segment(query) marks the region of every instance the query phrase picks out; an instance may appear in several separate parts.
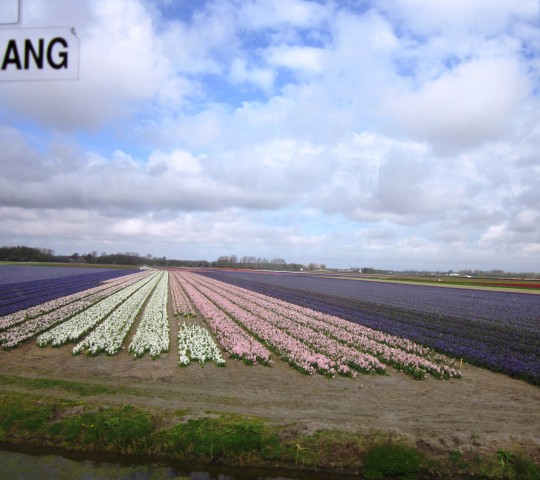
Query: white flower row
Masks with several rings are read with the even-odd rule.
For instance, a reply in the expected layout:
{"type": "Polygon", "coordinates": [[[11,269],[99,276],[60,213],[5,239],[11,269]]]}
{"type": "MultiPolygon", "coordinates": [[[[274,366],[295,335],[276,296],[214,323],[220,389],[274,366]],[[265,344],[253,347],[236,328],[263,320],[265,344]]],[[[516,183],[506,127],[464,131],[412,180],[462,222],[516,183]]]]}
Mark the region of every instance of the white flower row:
{"type": "Polygon", "coordinates": [[[0,333],[0,345],[5,349],[13,348],[40,333],[66,320],[103,299],[134,283],[141,278],[139,274],[127,277],[122,277],[125,281],[112,283],[90,289],[71,296],[76,298],[68,302],[67,297],[46,303],[50,305],[42,314],[18,323],[5,330],[0,333]],[[54,304],[56,308],[50,306],[54,304]]]}
{"type": "Polygon", "coordinates": [[[137,330],[129,346],[129,351],[136,357],[141,357],[148,351],[153,358],[157,358],[163,352],[167,352],[169,348],[169,327],[167,307],[168,297],[168,289],[169,277],[168,272],[164,272],[155,290],[147,304],[144,310],[143,315],[137,330]]]}
{"type": "Polygon", "coordinates": [[[31,319],[78,301],[87,297],[101,292],[103,297],[110,295],[113,289],[118,290],[123,283],[126,286],[133,283],[147,275],[147,273],[130,275],[112,279],[95,287],[62,297],[34,306],[0,317],[0,330],[7,329],[23,322],[26,320],[31,319]]]}
{"type": "Polygon", "coordinates": [[[197,361],[203,364],[208,361],[214,362],[219,365],[224,365],[225,361],[222,356],[219,348],[206,329],[198,325],[190,325],[183,323],[180,328],[178,336],[179,344],[179,364],[182,366],[188,365],[193,360],[197,361]]]}
{"type": "Polygon", "coordinates": [[[93,328],[123,302],[146,284],[150,282],[155,278],[157,273],[150,277],[145,277],[137,282],[102,300],[74,316],[65,322],[38,336],[37,343],[40,347],[50,344],[54,346],[60,346],[70,341],[75,341],[93,328]]]}
{"type": "Polygon", "coordinates": [[[232,358],[242,359],[247,364],[254,364],[261,363],[267,365],[272,363],[270,351],[217,306],[190,283],[186,275],[172,272],[172,275],[176,276],[195,307],[206,323],[225,352],[232,358]]]}
{"type": "Polygon", "coordinates": [[[133,322],[139,313],[146,300],[159,281],[163,277],[163,272],[155,276],[138,290],[116,309],[83,340],[76,345],[73,349],[73,354],[77,354],[85,349],[90,354],[96,354],[103,351],[110,355],[114,354],[120,349],[125,338],[133,322]]]}

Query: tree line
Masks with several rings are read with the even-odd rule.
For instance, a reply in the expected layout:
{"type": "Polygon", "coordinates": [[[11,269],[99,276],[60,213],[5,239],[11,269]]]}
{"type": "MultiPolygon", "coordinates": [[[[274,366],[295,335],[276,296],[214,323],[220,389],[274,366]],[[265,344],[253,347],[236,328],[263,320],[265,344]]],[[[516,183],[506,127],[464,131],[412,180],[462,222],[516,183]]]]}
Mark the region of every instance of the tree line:
{"type": "Polygon", "coordinates": [[[48,262],[55,261],[56,257],[53,250],[42,248],[35,248],[23,246],[17,246],[15,247],[0,247],[0,261],[27,262],[48,262]]]}
{"type": "MultiPolygon", "coordinates": [[[[210,263],[213,268],[228,268],[247,269],[270,270],[297,271],[301,271],[310,268],[298,263],[288,263],[282,258],[276,258],[270,259],[252,256],[244,256],[239,258],[235,255],[228,256],[221,256],[215,261],[210,263]]],[[[315,264],[310,264],[311,266],[315,266],[315,264]]]]}
{"type": "MultiPolygon", "coordinates": [[[[92,251],[88,253],[80,253],[76,252],[71,255],[55,255],[54,250],[47,248],[38,248],[23,246],[0,247],[0,261],[17,262],[42,262],[107,265],[149,266],[154,267],[221,268],[293,271],[315,271],[328,270],[324,264],[310,263],[306,265],[295,263],[288,263],[282,258],[274,258],[270,259],[252,256],[237,257],[236,255],[220,256],[216,261],[198,260],[188,260],[168,259],[164,256],[156,257],[149,253],[143,256],[136,252],[102,253],[98,255],[97,251],[92,251]]],[[[540,278],[540,274],[533,272],[508,272],[498,269],[486,271],[482,270],[460,270],[457,274],[461,276],[492,278],[540,278]]],[[[364,274],[386,274],[435,275],[452,275],[453,269],[446,272],[418,271],[414,270],[398,271],[381,270],[371,267],[364,268],[332,269],[334,271],[358,272],[364,274]]]]}
{"type": "Polygon", "coordinates": [[[210,262],[203,260],[194,261],[190,260],[171,260],[164,257],[155,257],[150,254],[142,256],[135,252],[125,252],[111,253],[103,252],[98,255],[97,251],[86,253],[75,252],[71,255],[55,255],[54,250],[43,248],[37,248],[22,246],[16,246],[14,247],[0,247],[0,261],[19,262],[44,262],[105,265],[154,266],[184,266],[189,267],[210,266],[210,262]]]}
{"type": "MultiPolygon", "coordinates": [[[[0,261],[21,262],[44,262],[107,265],[121,265],[163,267],[182,267],[195,268],[199,267],[214,268],[232,268],[278,270],[299,271],[304,269],[304,265],[293,263],[288,263],[282,258],[269,259],[258,257],[243,257],[239,260],[236,255],[226,256],[220,256],[216,261],[198,260],[186,260],[168,259],[164,256],[156,257],[149,253],[143,256],[136,252],[127,252],[111,253],[103,252],[99,254],[95,250],[88,253],[75,252],[71,255],[55,255],[52,249],[18,246],[14,247],[0,247],[0,261]]],[[[311,264],[305,269],[313,269],[317,264],[311,264]]]]}

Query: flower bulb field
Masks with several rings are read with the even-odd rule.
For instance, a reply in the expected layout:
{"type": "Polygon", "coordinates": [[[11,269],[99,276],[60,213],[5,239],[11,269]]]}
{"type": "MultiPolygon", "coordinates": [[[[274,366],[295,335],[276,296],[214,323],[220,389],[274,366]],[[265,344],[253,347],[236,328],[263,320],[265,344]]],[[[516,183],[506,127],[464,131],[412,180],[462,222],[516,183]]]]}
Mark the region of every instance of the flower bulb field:
{"type": "Polygon", "coordinates": [[[206,270],[195,273],[183,270],[143,271],[81,269],[3,266],[0,289],[0,346],[7,351],[33,339],[39,347],[72,344],[72,354],[117,354],[122,348],[137,358],[148,353],[154,360],[171,348],[179,348],[179,366],[186,366],[192,361],[226,364],[224,357],[251,365],[271,366],[276,358],[305,374],[320,374],[331,378],[337,375],[353,377],[359,374],[386,374],[389,368],[402,371],[416,379],[424,379],[427,375],[439,379],[460,378],[463,360],[540,385],[540,296],[533,294],[441,288],[291,274],[206,270]],[[170,340],[169,296],[173,318],[186,320],[179,323],[178,343],[170,340]],[[198,325],[196,331],[187,328],[195,321],[198,325]],[[34,268],[36,278],[30,280],[34,268]]]}
{"type": "Polygon", "coordinates": [[[146,404],[156,407],[257,415],[274,422],[290,423],[308,431],[329,428],[392,432],[435,449],[449,450],[473,445],[516,444],[540,458],[540,411],[540,294],[397,284],[301,274],[193,269],[129,270],[40,267],[1,265],[0,270],[0,381],[19,375],[28,378],[48,378],[114,385],[118,390],[114,401],[146,404]]]}
{"type": "Polygon", "coordinates": [[[425,286],[353,280],[344,278],[330,278],[282,273],[278,274],[267,274],[233,271],[208,271],[204,275],[286,301],[345,319],[355,323],[407,339],[446,354],[489,369],[540,384],[540,294],[531,293],[425,286]]]}

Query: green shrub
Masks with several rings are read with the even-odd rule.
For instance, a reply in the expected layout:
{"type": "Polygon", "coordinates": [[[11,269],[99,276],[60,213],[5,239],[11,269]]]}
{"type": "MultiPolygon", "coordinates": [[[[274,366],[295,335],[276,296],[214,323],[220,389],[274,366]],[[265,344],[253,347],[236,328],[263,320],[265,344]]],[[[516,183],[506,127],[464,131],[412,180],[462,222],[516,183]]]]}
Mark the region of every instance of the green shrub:
{"type": "Polygon", "coordinates": [[[419,470],[423,459],[420,453],[416,450],[400,444],[381,444],[370,447],[365,454],[363,460],[365,478],[376,479],[385,478],[388,476],[396,476],[402,478],[414,479],[419,470]]]}
{"type": "Polygon", "coordinates": [[[193,419],[173,427],[162,433],[160,442],[165,450],[177,455],[191,455],[208,457],[215,460],[221,457],[231,457],[256,454],[266,458],[272,457],[279,445],[278,437],[267,431],[266,427],[258,420],[229,418],[224,417],[216,418],[206,418],[193,419]]]}
{"type": "Polygon", "coordinates": [[[537,465],[524,455],[517,454],[512,456],[513,462],[513,466],[515,473],[515,478],[521,480],[540,480],[540,470],[537,465]]]}
{"type": "Polygon", "coordinates": [[[50,433],[67,444],[93,448],[133,453],[144,450],[154,431],[150,416],[146,412],[139,411],[128,405],[121,408],[110,408],[99,411],[83,413],[79,415],[71,416],[53,424],[49,428],[50,433]]]}
{"type": "Polygon", "coordinates": [[[0,399],[0,429],[7,433],[10,429],[14,429],[21,433],[35,433],[43,429],[47,424],[52,415],[52,409],[50,406],[36,402],[28,401],[20,395],[20,401],[11,401],[11,398],[7,399],[0,399]]]}

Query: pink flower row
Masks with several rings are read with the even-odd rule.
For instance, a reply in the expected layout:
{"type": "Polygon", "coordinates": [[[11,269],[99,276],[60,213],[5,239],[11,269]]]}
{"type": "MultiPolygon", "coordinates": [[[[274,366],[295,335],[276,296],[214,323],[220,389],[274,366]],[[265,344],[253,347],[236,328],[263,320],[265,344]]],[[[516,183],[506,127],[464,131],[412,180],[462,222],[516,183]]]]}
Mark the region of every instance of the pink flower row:
{"type": "Polygon", "coordinates": [[[300,321],[304,320],[313,325],[314,320],[318,321],[319,328],[325,329],[329,324],[337,328],[334,332],[338,333],[347,332],[352,335],[359,335],[401,350],[423,356],[426,355],[437,355],[428,348],[406,339],[375,330],[340,318],[287,302],[239,287],[219,282],[217,285],[243,298],[271,309],[281,309],[282,314],[284,311],[289,317],[300,321]]]}
{"type": "Polygon", "coordinates": [[[460,372],[440,362],[442,357],[408,340],[386,334],[331,316],[231,285],[204,277],[204,283],[212,288],[215,293],[220,295],[247,311],[269,321],[295,338],[303,340],[318,351],[324,353],[334,359],[361,371],[383,371],[384,367],[378,360],[411,374],[417,378],[423,378],[427,372],[438,378],[460,377],[460,372]],[[432,356],[435,361],[425,358],[422,354],[432,356]]]}
{"type": "Polygon", "coordinates": [[[345,346],[317,332],[272,311],[261,307],[226,291],[223,283],[204,278],[198,286],[205,288],[205,292],[228,313],[232,315],[250,331],[270,346],[276,353],[298,369],[309,374],[317,372],[332,376],[339,372],[346,375],[353,374],[349,368],[365,372],[383,372],[385,368],[376,358],[345,346]],[[203,282],[208,285],[203,286],[203,282]]]}
{"type": "Polygon", "coordinates": [[[249,364],[253,364],[260,363],[267,364],[271,363],[271,352],[257,341],[221,310],[207,297],[188,280],[188,275],[177,272],[170,272],[181,284],[197,310],[204,319],[220,345],[231,358],[239,358],[249,364]]]}
{"type": "Polygon", "coordinates": [[[169,287],[171,294],[173,313],[176,315],[184,315],[189,314],[193,315],[194,311],[181,285],[179,277],[171,271],[169,277],[169,287]]]}

